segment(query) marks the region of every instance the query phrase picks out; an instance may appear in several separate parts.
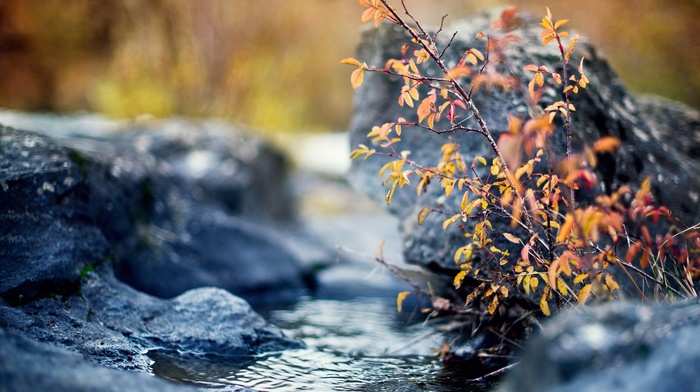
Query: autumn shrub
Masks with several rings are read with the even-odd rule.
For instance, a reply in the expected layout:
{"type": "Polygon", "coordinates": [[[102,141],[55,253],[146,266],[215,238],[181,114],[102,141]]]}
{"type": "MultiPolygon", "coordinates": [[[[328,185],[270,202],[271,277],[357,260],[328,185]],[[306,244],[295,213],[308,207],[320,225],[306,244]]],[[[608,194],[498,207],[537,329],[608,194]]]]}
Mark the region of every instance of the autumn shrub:
{"type": "MultiPolygon", "coordinates": [[[[558,58],[557,69],[536,63],[523,67],[532,77],[522,83],[511,69],[503,48],[520,43],[508,32],[522,22],[515,9],[507,9],[493,22],[491,31],[479,33],[474,39],[484,42],[485,52],[473,47],[466,50],[458,64],[448,67],[442,56],[454,40],[440,46],[437,37],[444,33],[442,24],[433,33],[425,29],[401,0],[395,9],[387,0],[358,0],[364,9],[360,19],[374,24],[391,23],[400,26],[412,40],[401,48],[401,56],[381,64],[367,64],[360,59],[346,58],[340,62],[355,67],[350,79],[353,89],[361,88],[366,73],[379,73],[402,78],[403,85],[397,97],[397,105],[415,109],[415,116],[375,125],[367,134],[369,140],[351,152],[352,159],[372,159],[378,154],[390,160],[376,173],[387,190],[385,200],[389,205],[397,188],[413,186],[419,196],[429,187],[440,186],[445,198],[461,199],[459,210],[449,211],[442,205],[423,208],[416,218],[421,225],[429,214],[443,214],[443,229],[459,224],[464,233],[464,242],[453,255],[459,271],[452,279],[459,296],[447,299],[416,289],[432,299],[434,311],[477,318],[481,327],[517,306],[520,311],[508,320],[524,323],[572,306],[620,298],[623,284],[641,301],[672,300],[696,296],[695,284],[700,274],[700,234],[697,226],[685,226],[668,208],[655,204],[648,177],[638,184],[622,185],[593,197],[586,193],[598,182],[594,171],[601,157],[616,152],[622,141],[608,135],[583,148],[574,148],[572,123],[576,121],[577,95],[589,86],[585,61],[570,63],[580,37],[563,30],[568,20],[555,20],[548,8],[541,22],[541,40],[558,58]],[[437,134],[476,133],[488,145],[492,157],[464,156],[460,145],[448,137],[441,148],[441,160],[433,165],[411,159],[411,151],[401,149],[402,138],[409,137],[408,128],[437,134]],[[508,114],[508,130],[496,136],[482,117],[472,97],[484,89],[514,90],[529,109],[529,117],[508,114]],[[543,88],[554,85],[562,99],[543,106],[543,88]],[[565,153],[553,153],[552,137],[562,133],[566,141],[565,153]],[[508,232],[494,230],[493,221],[507,221],[508,232]],[[438,76],[423,72],[428,64],[440,69],[438,76]]],[[[408,293],[398,294],[399,307],[408,293]]]]}

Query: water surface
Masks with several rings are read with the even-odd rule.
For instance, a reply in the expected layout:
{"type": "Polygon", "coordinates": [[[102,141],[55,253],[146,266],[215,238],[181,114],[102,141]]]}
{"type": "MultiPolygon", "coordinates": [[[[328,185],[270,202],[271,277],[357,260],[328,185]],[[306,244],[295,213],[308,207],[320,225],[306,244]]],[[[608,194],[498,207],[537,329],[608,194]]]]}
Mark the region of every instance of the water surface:
{"type": "Polygon", "coordinates": [[[486,385],[472,383],[460,376],[459,369],[451,369],[436,359],[434,349],[442,345],[442,336],[433,333],[431,328],[420,323],[409,323],[397,315],[394,298],[356,298],[351,300],[306,299],[288,308],[264,312],[270,321],[281,328],[289,336],[303,340],[308,345],[306,349],[287,351],[252,357],[212,357],[184,358],[164,352],[151,352],[154,374],[175,381],[223,391],[237,390],[241,387],[256,391],[481,391],[488,389],[486,385]]]}

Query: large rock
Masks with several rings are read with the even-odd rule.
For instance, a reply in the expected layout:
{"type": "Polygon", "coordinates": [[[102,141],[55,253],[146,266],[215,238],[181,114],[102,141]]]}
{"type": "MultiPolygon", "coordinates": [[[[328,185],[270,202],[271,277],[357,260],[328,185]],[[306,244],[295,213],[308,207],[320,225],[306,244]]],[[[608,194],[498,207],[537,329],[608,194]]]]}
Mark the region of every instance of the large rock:
{"type": "Polygon", "coordinates": [[[656,391],[661,392],[682,391],[700,391],[700,385],[697,381],[697,370],[700,365],[700,346],[692,343],[700,331],[700,306],[696,300],[673,305],[647,306],[619,303],[571,311],[547,323],[539,334],[530,341],[514,371],[509,375],[504,391],[517,392],[542,391],[656,391]]]}
{"type": "Polygon", "coordinates": [[[85,392],[100,391],[104,392],[132,390],[162,392],[174,392],[197,391],[197,388],[176,385],[149,375],[106,368],[89,363],[76,353],[31,340],[18,334],[0,329],[0,390],[19,392],[41,391],[70,392],[85,392]]]}
{"type": "Polygon", "coordinates": [[[275,327],[270,325],[243,300],[221,289],[209,288],[194,289],[170,300],[159,299],[137,291],[114,279],[107,265],[84,277],[79,293],[53,298],[40,299],[19,307],[0,306],[0,328],[22,334],[36,341],[45,342],[79,353],[90,362],[112,368],[131,370],[148,371],[150,364],[148,350],[169,350],[194,355],[252,355],[260,353],[302,347],[300,342],[287,338],[275,327]]]}
{"type": "Polygon", "coordinates": [[[92,265],[111,255],[119,278],[140,290],[168,299],[195,287],[214,286],[223,288],[252,300],[261,300],[265,292],[276,291],[272,298],[289,301],[307,290],[313,279],[299,253],[284,244],[291,237],[304,242],[294,215],[294,199],[286,188],[286,166],[283,156],[263,142],[237,134],[232,127],[217,122],[172,121],[130,126],[131,132],[97,134],[82,137],[58,127],[54,140],[34,134],[3,128],[2,180],[4,185],[0,200],[4,208],[0,217],[7,234],[1,238],[3,258],[9,267],[20,269],[27,263],[35,263],[35,268],[23,270],[36,276],[5,275],[0,282],[0,295],[9,300],[36,295],[37,285],[49,293],[57,290],[44,284],[41,275],[45,269],[62,272],[60,286],[71,286],[85,265],[92,265]],[[9,282],[10,276],[25,280],[9,282]],[[71,259],[80,261],[70,266],[71,259]],[[43,263],[38,256],[47,256],[43,263]]]}
{"type": "MultiPolygon", "coordinates": [[[[600,156],[596,175],[599,181],[593,190],[577,195],[579,201],[592,200],[594,196],[615,189],[624,184],[637,185],[648,175],[653,181],[653,191],[658,201],[669,208],[686,222],[692,224],[700,218],[698,203],[700,195],[700,162],[690,159],[665,141],[675,137],[660,135],[668,121],[659,118],[653,125],[596,48],[582,39],[577,45],[570,64],[579,64],[581,57],[585,57],[584,67],[591,84],[572,99],[577,109],[573,117],[573,147],[576,152],[607,135],[615,136],[623,145],[616,153],[600,156]]],[[[443,231],[441,225],[446,216],[439,214],[430,214],[423,225],[418,225],[416,217],[424,207],[439,207],[450,214],[459,211],[460,197],[444,198],[444,192],[436,182],[419,198],[414,186],[396,189],[389,210],[400,218],[406,261],[433,269],[454,268],[453,255],[457,248],[466,244],[463,233],[456,224],[443,231]]],[[[539,18],[521,14],[522,26],[508,32],[519,39],[505,49],[508,64],[522,84],[505,92],[499,88],[478,90],[473,96],[474,102],[495,138],[507,130],[507,114],[528,117],[527,98],[522,96],[533,73],[522,70],[526,64],[545,65],[551,69],[559,69],[557,51],[553,45],[545,47],[541,44],[539,18]]],[[[379,73],[366,73],[364,84],[356,91],[354,113],[349,129],[352,147],[370,143],[366,135],[373,127],[403,117],[411,121],[416,120],[415,109],[398,106],[397,99],[404,83],[401,78],[379,73]]],[[[441,146],[451,139],[460,145],[460,151],[468,164],[477,156],[485,157],[488,162],[494,155],[483,137],[475,133],[435,134],[419,129],[404,129],[401,142],[393,146],[398,151],[409,150],[414,161],[428,165],[436,165],[442,157],[441,146]]],[[[356,58],[381,67],[391,58],[401,58],[400,50],[403,44],[413,45],[405,32],[390,23],[384,23],[377,29],[372,29],[364,34],[356,58]]],[[[458,32],[443,58],[448,67],[454,66],[467,49],[475,47],[485,53],[485,40],[473,40],[478,31],[489,31],[491,21],[498,18],[499,12],[492,12],[453,23],[445,27],[437,43],[443,47],[454,31],[458,32]]],[[[383,204],[387,190],[377,178],[377,172],[390,159],[377,155],[353,161],[349,177],[354,186],[383,204]]],[[[566,143],[564,132],[560,129],[552,136],[550,146],[555,155],[563,156],[566,143]]],[[[561,99],[554,87],[548,84],[541,102],[543,107],[561,99]]],[[[492,217],[495,233],[513,231],[508,222],[492,217]]],[[[519,250],[500,236],[495,236],[499,249],[510,249],[512,255],[519,250]]],[[[462,113],[463,125],[478,128],[475,120],[462,113]]],[[[436,68],[428,66],[424,72],[428,76],[441,74],[436,68]]],[[[436,127],[450,128],[444,119],[436,127]]],[[[476,222],[468,221],[464,224],[468,228],[476,222]]],[[[386,151],[377,145],[372,145],[380,152],[386,151]]]]}

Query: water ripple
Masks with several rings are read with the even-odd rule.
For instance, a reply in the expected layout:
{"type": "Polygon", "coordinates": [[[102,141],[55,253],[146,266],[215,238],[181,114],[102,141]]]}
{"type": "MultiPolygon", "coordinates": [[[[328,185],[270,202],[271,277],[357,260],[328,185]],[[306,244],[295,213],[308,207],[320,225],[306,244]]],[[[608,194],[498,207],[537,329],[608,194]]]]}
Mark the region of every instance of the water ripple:
{"type": "MultiPolygon", "coordinates": [[[[308,348],[252,357],[220,357],[216,356],[188,357],[162,351],[149,353],[154,362],[153,374],[178,382],[225,391],[233,391],[240,387],[258,391],[465,391],[464,379],[445,374],[442,364],[433,359],[433,349],[441,344],[441,336],[426,336],[427,328],[407,325],[396,317],[387,317],[396,314],[393,302],[385,299],[358,299],[353,301],[309,300],[298,304],[292,308],[270,312],[269,319],[288,335],[306,341],[308,348]]],[[[468,390],[483,390],[483,386],[467,385],[468,390]]]]}

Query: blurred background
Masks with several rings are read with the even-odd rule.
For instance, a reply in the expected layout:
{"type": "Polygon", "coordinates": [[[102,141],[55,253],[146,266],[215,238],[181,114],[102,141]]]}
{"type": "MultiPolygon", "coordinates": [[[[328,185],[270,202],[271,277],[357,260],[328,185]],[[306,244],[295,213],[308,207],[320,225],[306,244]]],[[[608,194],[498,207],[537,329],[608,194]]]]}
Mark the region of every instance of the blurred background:
{"type": "MultiPolygon", "coordinates": [[[[350,116],[352,93],[348,77],[353,68],[338,64],[340,59],[353,55],[363,27],[359,19],[363,9],[356,0],[196,0],[0,0],[0,107],[30,111],[70,112],[93,111],[120,118],[148,114],[158,117],[181,115],[224,118],[243,122],[264,133],[318,132],[345,129],[350,116]]],[[[700,18],[700,0],[586,0],[513,1],[487,0],[406,0],[418,18],[434,25],[446,12],[452,20],[494,5],[513,4],[542,16],[548,4],[557,19],[571,19],[571,25],[599,46],[630,89],[636,92],[649,92],[680,100],[696,108],[700,107],[700,46],[695,25],[700,18]]]]}

